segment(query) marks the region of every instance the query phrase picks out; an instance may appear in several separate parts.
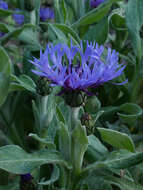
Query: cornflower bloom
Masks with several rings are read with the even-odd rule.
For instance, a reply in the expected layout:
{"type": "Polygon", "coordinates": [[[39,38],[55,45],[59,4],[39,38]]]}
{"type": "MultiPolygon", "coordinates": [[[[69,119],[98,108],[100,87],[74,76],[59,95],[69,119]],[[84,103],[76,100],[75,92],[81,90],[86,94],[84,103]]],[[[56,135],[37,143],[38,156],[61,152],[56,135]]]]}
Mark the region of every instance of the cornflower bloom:
{"type": "MultiPolygon", "coordinates": [[[[125,67],[125,65],[118,63],[118,54],[114,49],[113,51],[108,47],[107,55],[104,60],[102,54],[103,56],[104,47],[94,43],[90,43],[87,41],[85,51],[84,50],[82,41],[80,47],[76,46],[71,43],[71,47],[69,47],[65,44],[58,44],[54,46],[53,44],[48,45],[44,53],[40,52],[40,59],[34,58],[34,61],[29,61],[34,65],[35,65],[38,70],[32,70],[32,72],[42,77],[46,77],[51,84],[51,86],[61,86],[66,91],[85,91],[88,95],[88,88],[95,88],[121,75],[125,67]]],[[[125,82],[117,84],[122,84],[126,82],[125,82]]]]}
{"type": "Polygon", "coordinates": [[[2,37],[6,34],[4,32],[0,32],[0,37],[2,37]]]}
{"type": "Polygon", "coordinates": [[[8,8],[8,4],[2,0],[0,0],[0,9],[7,10],[8,8]]]}
{"type": "Polygon", "coordinates": [[[16,11],[17,13],[13,14],[13,18],[17,25],[22,25],[24,22],[24,15],[20,14],[19,15],[20,10],[18,9],[16,9],[16,11]]]}
{"type": "Polygon", "coordinates": [[[21,179],[24,183],[25,182],[31,181],[32,177],[30,173],[26,174],[21,174],[20,177],[21,175],[21,179]]]}
{"type": "Polygon", "coordinates": [[[54,19],[54,13],[53,9],[52,9],[49,7],[41,7],[40,10],[40,18],[42,21],[46,21],[48,19],[54,19]]]}
{"type": "Polygon", "coordinates": [[[90,6],[94,8],[98,7],[99,5],[105,1],[106,0],[90,0],[90,6]]]}

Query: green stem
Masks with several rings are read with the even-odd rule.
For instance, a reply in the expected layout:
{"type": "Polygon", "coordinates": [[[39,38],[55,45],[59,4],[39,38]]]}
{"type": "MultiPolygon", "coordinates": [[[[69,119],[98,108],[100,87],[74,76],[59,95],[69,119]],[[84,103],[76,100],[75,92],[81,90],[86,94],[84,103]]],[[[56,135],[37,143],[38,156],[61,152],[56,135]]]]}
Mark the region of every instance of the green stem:
{"type": "Polygon", "coordinates": [[[131,102],[136,102],[137,101],[137,97],[140,87],[142,84],[140,80],[140,71],[141,67],[140,69],[140,63],[136,63],[136,66],[133,79],[132,84],[130,89],[131,95],[131,99],[130,97],[131,102]]]}
{"type": "Polygon", "coordinates": [[[4,122],[7,127],[9,126],[9,123],[6,118],[4,114],[0,108],[0,114],[4,122]]]}
{"type": "Polygon", "coordinates": [[[71,107],[71,114],[70,112],[71,116],[70,114],[71,119],[70,117],[71,121],[71,130],[73,130],[76,124],[77,119],[78,121],[78,116],[80,107],[71,107]]]}

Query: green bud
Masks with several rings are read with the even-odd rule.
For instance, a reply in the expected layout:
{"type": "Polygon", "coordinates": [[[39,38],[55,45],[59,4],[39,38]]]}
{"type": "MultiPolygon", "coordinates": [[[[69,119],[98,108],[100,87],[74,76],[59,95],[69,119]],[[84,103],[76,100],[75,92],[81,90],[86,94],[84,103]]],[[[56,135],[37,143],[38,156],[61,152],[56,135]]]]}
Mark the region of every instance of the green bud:
{"type": "Polygon", "coordinates": [[[38,94],[42,95],[40,96],[45,96],[51,93],[51,87],[47,78],[43,77],[40,77],[38,81],[37,82],[37,88],[36,89],[38,94]]]}
{"type": "Polygon", "coordinates": [[[87,112],[91,114],[95,114],[98,110],[99,112],[100,106],[101,108],[101,103],[100,102],[96,96],[93,96],[88,99],[87,100],[85,106],[86,113],[87,112]]]}
{"type": "Polygon", "coordinates": [[[25,8],[29,11],[30,11],[34,10],[35,6],[35,2],[36,4],[35,0],[25,0],[24,3],[25,8]]]}
{"type": "Polygon", "coordinates": [[[67,91],[69,90],[65,91],[65,92],[62,96],[64,99],[67,105],[71,106],[72,107],[80,107],[83,103],[83,96],[82,92],[78,91],[67,91]]]}

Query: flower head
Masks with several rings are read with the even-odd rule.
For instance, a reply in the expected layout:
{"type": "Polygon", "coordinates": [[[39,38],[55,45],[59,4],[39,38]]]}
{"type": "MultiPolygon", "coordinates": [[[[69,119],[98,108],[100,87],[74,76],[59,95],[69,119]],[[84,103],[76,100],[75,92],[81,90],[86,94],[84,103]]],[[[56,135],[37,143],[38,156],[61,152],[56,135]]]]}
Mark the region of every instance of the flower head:
{"type": "Polygon", "coordinates": [[[0,0],[0,9],[7,10],[8,8],[8,4],[2,0],[0,0]]]}
{"type": "Polygon", "coordinates": [[[94,8],[98,7],[99,5],[105,1],[106,0],[90,0],[90,6],[94,8]]]}
{"type": "Polygon", "coordinates": [[[6,34],[4,32],[0,32],[0,37],[2,37],[6,34]]]}
{"type": "Polygon", "coordinates": [[[32,177],[30,173],[26,174],[21,174],[20,177],[21,175],[21,179],[24,183],[25,182],[31,181],[32,177]]]}
{"type": "Polygon", "coordinates": [[[40,76],[45,77],[48,79],[52,86],[62,86],[65,90],[69,90],[73,91],[75,90],[79,90],[87,92],[87,89],[93,87],[97,87],[102,84],[111,80],[121,75],[125,67],[125,65],[118,63],[118,53],[115,52],[115,50],[111,51],[108,47],[107,55],[104,60],[102,54],[103,56],[104,46],[98,46],[98,44],[92,43],[87,42],[85,50],[84,50],[82,41],[79,47],[71,44],[70,48],[64,44],[58,44],[54,46],[54,44],[48,45],[44,53],[40,52],[40,59],[34,58],[34,61],[30,62],[35,65],[38,70],[31,70],[36,74],[40,76]]]}
{"type": "Polygon", "coordinates": [[[18,9],[16,9],[16,13],[14,15],[13,13],[13,18],[15,21],[17,25],[22,25],[24,21],[24,15],[23,15],[19,13],[21,11],[18,9]]]}
{"type": "Polygon", "coordinates": [[[54,13],[53,9],[52,9],[48,7],[41,7],[40,10],[40,18],[42,21],[46,21],[48,19],[54,19],[54,13]]]}

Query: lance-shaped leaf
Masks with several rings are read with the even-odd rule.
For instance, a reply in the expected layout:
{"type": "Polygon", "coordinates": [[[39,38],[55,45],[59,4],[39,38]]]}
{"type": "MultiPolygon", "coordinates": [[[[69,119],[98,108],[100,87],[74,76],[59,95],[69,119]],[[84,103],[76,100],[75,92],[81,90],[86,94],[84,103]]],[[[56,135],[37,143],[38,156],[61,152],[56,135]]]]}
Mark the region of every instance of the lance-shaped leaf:
{"type": "Polygon", "coordinates": [[[52,26],[61,30],[65,35],[69,35],[70,34],[74,40],[75,40],[79,43],[80,43],[80,39],[77,33],[70,27],[64,24],[61,24],[56,23],[52,24],[52,26]]]}
{"type": "Polygon", "coordinates": [[[57,105],[56,107],[56,114],[58,121],[63,123],[66,124],[66,121],[63,114],[62,113],[59,107],[57,105]]]}
{"type": "Polygon", "coordinates": [[[139,60],[141,59],[142,53],[142,47],[141,40],[139,32],[141,28],[141,27],[143,24],[143,1],[141,0],[129,0],[128,4],[127,2],[126,13],[126,24],[129,31],[129,33],[132,43],[133,48],[135,53],[139,60]]]}
{"type": "Polygon", "coordinates": [[[10,80],[11,66],[11,61],[8,55],[4,49],[5,48],[0,47],[0,104],[1,106],[4,102],[8,94],[10,80]]]}
{"type": "Polygon", "coordinates": [[[79,20],[72,25],[72,27],[81,27],[79,26],[89,25],[99,21],[100,20],[107,14],[110,9],[110,8],[113,3],[119,1],[117,0],[107,0],[109,1],[105,1],[105,3],[103,3],[97,8],[92,10],[79,19],[79,20]]]}
{"type": "Polygon", "coordinates": [[[135,152],[135,147],[133,142],[131,138],[131,136],[130,138],[127,134],[119,132],[114,130],[102,128],[98,128],[98,130],[100,133],[103,140],[108,143],[114,147],[122,149],[125,149],[132,152],[135,152]]]}
{"type": "Polygon", "coordinates": [[[0,148],[0,168],[9,172],[17,174],[22,174],[29,173],[36,168],[44,164],[52,164],[54,163],[63,165],[69,169],[71,169],[71,165],[64,161],[58,152],[54,151],[49,151],[47,150],[36,152],[32,154],[30,154],[26,152],[21,148],[19,146],[13,145],[8,145],[0,148]]]}
{"type": "Polygon", "coordinates": [[[82,126],[79,122],[77,126],[76,125],[72,133],[72,155],[71,153],[72,160],[71,160],[74,167],[74,169],[77,174],[81,172],[82,162],[83,164],[83,159],[86,149],[87,151],[88,143],[88,139],[86,135],[86,131],[84,126],[82,126]]]}
{"type": "Polygon", "coordinates": [[[120,151],[113,152],[111,156],[112,157],[107,160],[102,162],[94,162],[94,163],[87,166],[87,167],[83,169],[83,173],[81,175],[85,173],[86,173],[90,172],[99,168],[116,169],[125,169],[136,165],[141,163],[142,161],[143,163],[143,152],[133,153],[123,150],[120,150],[120,151]],[[115,154],[114,156],[112,155],[115,154]]]}
{"type": "Polygon", "coordinates": [[[132,126],[135,121],[136,121],[138,117],[142,115],[143,111],[141,107],[136,104],[130,103],[126,103],[124,104],[119,107],[119,111],[118,114],[121,119],[126,123],[132,126]]]}
{"type": "Polygon", "coordinates": [[[104,178],[107,182],[115,185],[124,190],[141,190],[143,189],[142,185],[138,184],[137,183],[127,179],[123,178],[121,178],[123,179],[112,176],[105,176],[104,178]]]}
{"type": "Polygon", "coordinates": [[[60,152],[61,152],[63,157],[67,160],[70,160],[71,154],[71,137],[68,130],[68,126],[67,126],[61,122],[60,125],[59,134],[58,132],[59,136],[59,146],[60,152]]]}

